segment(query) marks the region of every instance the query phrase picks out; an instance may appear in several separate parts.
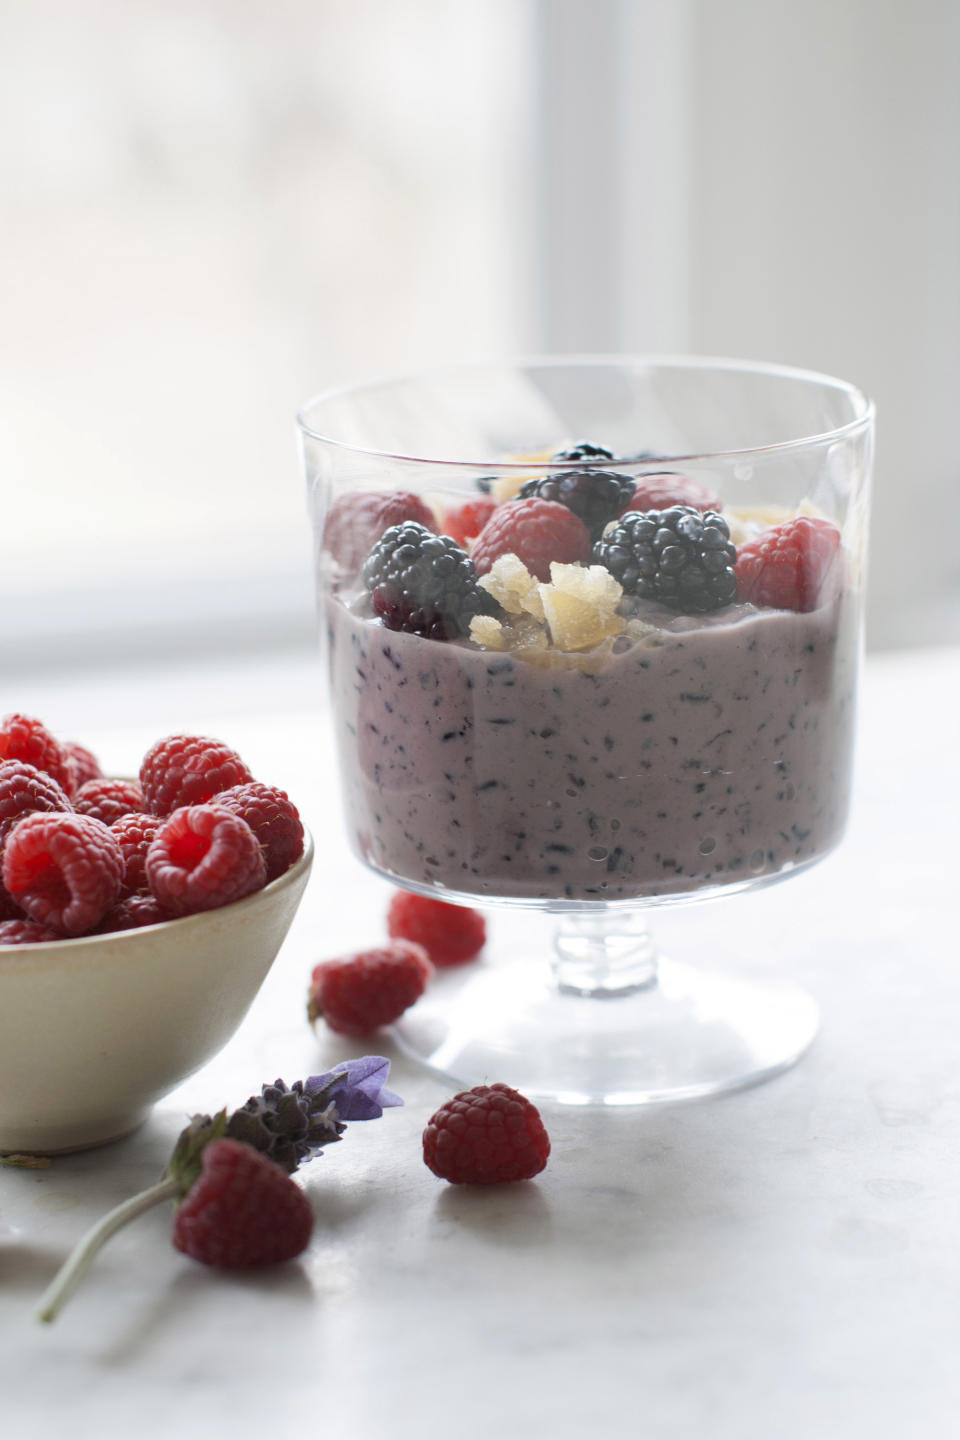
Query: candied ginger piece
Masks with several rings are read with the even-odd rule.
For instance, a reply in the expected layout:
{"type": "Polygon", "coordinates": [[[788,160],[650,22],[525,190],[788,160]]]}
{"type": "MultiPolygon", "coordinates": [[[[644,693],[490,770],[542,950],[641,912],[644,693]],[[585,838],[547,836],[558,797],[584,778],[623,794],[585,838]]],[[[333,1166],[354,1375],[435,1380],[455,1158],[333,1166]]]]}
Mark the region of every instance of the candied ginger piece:
{"type": "Polygon", "coordinates": [[[480,578],[479,584],[490,593],[507,612],[514,615],[530,614],[542,621],[543,613],[537,590],[538,582],[516,555],[511,552],[498,557],[489,572],[480,578]]]}
{"type": "Polygon", "coordinates": [[[470,637],[474,642],[491,649],[502,650],[508,648],[508,636],[501,622],[492,616],[480,615],[473,617],[470,623],[470,637]]]}
{"type": "Polygon", "coordinates": [[[574,597],[603,611],[614,612],[622,597],[623,589],[612,573],[602,565],[584,566],[551,562],[550,569],[552,586],[556,590],[574,597]]]}
{"type": "Polygon", "coordinates": [[[550,585],[540,585],[540,593],[554,647],[563,651],[574,651],[592,648],[611,636],[618,634],[623,628],[624,621],[612,611],[598,608],[595,604],[550,585]]]}

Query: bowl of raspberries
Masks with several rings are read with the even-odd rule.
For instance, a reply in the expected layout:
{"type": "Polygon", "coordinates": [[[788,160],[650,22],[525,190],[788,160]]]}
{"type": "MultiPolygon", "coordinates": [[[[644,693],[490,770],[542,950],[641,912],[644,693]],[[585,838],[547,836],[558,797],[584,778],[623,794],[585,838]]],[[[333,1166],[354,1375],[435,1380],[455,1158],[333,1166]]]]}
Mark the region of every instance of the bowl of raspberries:
{"type": "Polygon", "coordinates": [[[222,741],[194,735],[167,735],[148,748],[136,777],[108,777],[85,746],[57,738],[39,719],[13,713],[0,720],[0,1153],[50,1154],[94,1146],[127,1134],[145,1120],[154,1104],[219,1051],[241,1023],[284,941],[307,884],[313,855],[310,837],[287,793],[254,775],[239,755],[222,741]]]}

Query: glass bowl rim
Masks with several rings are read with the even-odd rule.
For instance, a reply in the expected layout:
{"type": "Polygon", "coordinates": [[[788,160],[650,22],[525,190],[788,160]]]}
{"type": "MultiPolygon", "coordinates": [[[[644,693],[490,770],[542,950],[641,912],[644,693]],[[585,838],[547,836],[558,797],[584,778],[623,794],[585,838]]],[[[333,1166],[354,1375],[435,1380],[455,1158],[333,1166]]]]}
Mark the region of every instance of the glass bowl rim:
{"type": "MultiPolygon", "coordinates": [[[[362,446],[327,435],[312,427],[306,418],[317,406],[344,397],[458,373],[543,368],[607,368],[642,367],[647,369],[739,372],[745,375],[765,375],[835,390],[847,396],[855,412],[853,418],[829,430],[762,445],[732,449],[658,455],[655,460],[639,461],[626,458],[592,462],[601,468],[616,464],[632,468],[641,464],[646,471],[666,465],[746,458],[833,443],[870,430],[876,409],[872,400],[856,385],[825,373],[786,365],[715,356],[626,353],[585,353],[530,355],[517,358],[443,364],[366,381],[330,387],[311,396],[296,413],[296,423],[303,437],[357,455],[405,464],[475,470],[479,468],[498,474],[562,471],[570,469],[570,461],[459,459],[414,455],[362,446]]],[[[589,468],[590,462],[577,461],[579,468],[589,468]]]]}

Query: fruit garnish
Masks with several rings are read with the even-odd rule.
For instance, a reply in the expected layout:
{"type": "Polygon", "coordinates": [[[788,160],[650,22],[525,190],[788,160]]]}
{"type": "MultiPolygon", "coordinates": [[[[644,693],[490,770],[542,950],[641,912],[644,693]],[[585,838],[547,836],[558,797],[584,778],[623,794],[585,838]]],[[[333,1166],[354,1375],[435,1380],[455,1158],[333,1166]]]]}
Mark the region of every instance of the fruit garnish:
{"type": "Polygon", "coordinates": [[[739,595],[742,600],[759,606],[805,612],[815,609],[820,602],[824,585],[840,547],[840,531],[830,522],[819,517],[799,516],[791,520],[775,526],[742,545],[737,552],[735,571],[739,595]]]}
{"type": "Polygon", "coordinates": [[[436,529],[435,516],[426,502],[413,492],[397,491],[392,493],[372,492],[350,492],[337,497],[330,507],[324,527],[324,545],[344,573],[352,575],[358,572],[370,549],[389,527],[409,521],[419,523],[432,532],[436,529]]]}
{"type": "Polygon", "coordinates": [[[434,898],[398,890],[391,899],[387,914],[387,926],[390,937],[414,942],[423,947],[433,965],[439,968],[456,966],[476,958],[486,941],[486,924],[480,912],[470,907],[453,905],[434,898]]]}
{"type": "Polygon", "coordinates": [[[468,501],[446,513],[443,523],[444,533],[465,549],[478,536],[486,523],[497,508],[497,502],[488,495],[482,498],[468,501]]]}
{"type": "Polygon", "coordinates": [[[606,567],[622,585],[625,593],[657,601],[679,613],[697,614],[710,612],[735,601],[738,590],[733,568],[737,556],[724,518],[713,511],[702,512],[690,506],[675,506],[664,511],[627,511],[593,548],[593,561],[606,567]]]}
{"type": "Polygon", "coordinates": [[[567,506],[551,500],[532,497],[516,500],[499,507],[481,532],[472,551],[472,559],[478,576],[482,578],[500,557],[509,553],[515,555],[536,578],[542,581],[548,580],[550,561],[569,563],[588,560],[590,552],[590,535],[585,525],[567,506]]]}
{"type": "Polygon", "coordinates": [[[478,587],[475,566],[466,552],[447,536],[436,536],[418,523],[409,522],[389,528],[371,550],[361,572],[375,611],[387,628],[419,634],[432,639],[449,640],[468,633],[472,617],[493,608],[489,597],[478,587]]]}
{"type": "Polygon", "coordinates": [[[646,474],[637,478],[633,493],[624,508],[625,511],[639,510],[643,511],[668,509],[678,505],[684,505],[703,511],[719,512],[722,508],[721,498],[700,481],[676,472],[661,472],[654,474],[646,474]]]}
{"type": "Polygon", "coordinates": [[[538,1110],[526,1097],[503,1083],[480,1085],[456,1095],[446,1102],[433,1114],[424,1131],[422,1141],[424,1162],[435,1175],[454,1184],[490,1184],[531,1179],[545,1168],[550,1152],[550,1140],[538,1110]]]}
{"type": "Polygon", "coordinates": [[[308,1018],[312,1024],[321,1017],[334,1032],[354,1037],[364,1036],[381,1027],[391,1024],[423,994],[433,974],[433,969],[424,946],[399,938],[392,943],[321,962],[313,969],[308,996],[308,1018]]]}
{"type": "Polygon", "coordinates": [[[334,1070],[286,1086],[281,1080],[266,1086],[232,1114],[195,1115],[178,1138],[163,1178],[155,1185],[117,1206],[86,1234],[65,1262],[39,1303],[38,1320],[52,1323],[82,1280],[100,1249],[119,1229],[154,1206],[172,1199],[180,1208],[174,1220],[173,1244],[199,1262],[224,1268],[269,1264],[291,1258],[307,1245],[312,1227],[312,1210],[306,1198],[289,1178],[300,1166],[319,1155],[325,1145],[339,1141],[349,1122],[372,1120],[403,1101],[386,1088],[390,1061],[378,1055],[341,1062],[334,1070]],[[290,1185],[302,1199],[292,1197],[290,1185]]]}
{"type": "Polygon", "coordinates": [[[635,483],[631,477],[604,470],[575,469],[529,480],[522,487],[519,493],[521,498],[537,497],[565,505],[583,522],[593,540],[598,539],[607,524],[620,514],[634,493],[635,483]]]}
{"type": "Polygon", "coordinates": [[[607,448],[588,441],[580,441],[565,446],[550,457],[552,463],[573,463],[601,464],[615,460],[614,453],[607,448]]]}

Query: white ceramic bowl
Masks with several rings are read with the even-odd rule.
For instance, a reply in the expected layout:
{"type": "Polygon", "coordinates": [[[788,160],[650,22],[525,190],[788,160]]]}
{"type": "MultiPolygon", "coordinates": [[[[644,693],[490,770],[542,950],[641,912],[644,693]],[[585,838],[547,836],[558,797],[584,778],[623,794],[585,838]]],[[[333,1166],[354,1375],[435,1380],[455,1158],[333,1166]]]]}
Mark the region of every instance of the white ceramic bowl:
{"type": "Polygon", "coordinates": [[[0,947],[0,1152],[49,1154],[96,1146],[129,1133],[144,1121],[155,1103],[214,1056],[234,1034],[259,990],[283,942],[307,884],[313,857],[312,841],[308,833],[303,855],[289,870],[265,888],[229,906],[136,930],[33,946],[0,947]]]}

